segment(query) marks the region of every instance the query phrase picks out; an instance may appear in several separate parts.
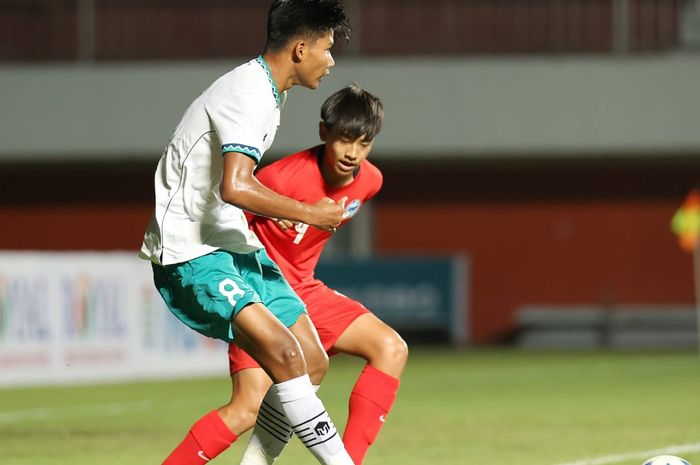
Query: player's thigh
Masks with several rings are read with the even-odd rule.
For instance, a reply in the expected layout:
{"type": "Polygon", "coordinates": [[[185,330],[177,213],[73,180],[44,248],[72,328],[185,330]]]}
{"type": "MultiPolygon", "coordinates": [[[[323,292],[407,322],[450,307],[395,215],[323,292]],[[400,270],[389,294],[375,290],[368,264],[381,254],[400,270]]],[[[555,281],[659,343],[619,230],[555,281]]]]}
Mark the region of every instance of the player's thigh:
{"type": "Polygon", "coordinates": [[[406,343],[396,331],[373,314],[367,313],[356,318],[345,330],[335,342],[332,350],[352,355],[362,357],[374,366],[390,375],[398,378],[404,369],[408,354],[408,349],[406,343]]]}
{"type": "Polygon", "coordinates": [[[254,368],[260,368],[260,365],[244,350],[234,342],[228,344],[229,373],[232,375],[239,371],[254,368]]]}
{"type": "Polygon", "coordinates": [[[306,304],[308,313],[325,350],[329,352],[337,340],[352,323],[359,317],[370,312],[361,303],[331,289],[324,285],[319,285],[308,288],[303,288],[298,289],[300,296],[306,304]]]}
{"type": "Polygon", "coordinates": [[[236,336],[236,344],[247,352],[266,372],[274,382],[280,382],[300,376],[306,373],[306,369],[300,347],[296,339],[288,329],[263,304],[256,303],[247,306],[237,313],[232,322],[233,329],[236,336]]]}
{"type": "Polygon", "coordinates": [[[314,384],[320,384],[328,369],[328,357],[325,351],[314,326],[311,320],[307,314],[302,314],[294,325],[289,328],[298,341],[303,351],[307,367],[307,370],[314,384]]]}

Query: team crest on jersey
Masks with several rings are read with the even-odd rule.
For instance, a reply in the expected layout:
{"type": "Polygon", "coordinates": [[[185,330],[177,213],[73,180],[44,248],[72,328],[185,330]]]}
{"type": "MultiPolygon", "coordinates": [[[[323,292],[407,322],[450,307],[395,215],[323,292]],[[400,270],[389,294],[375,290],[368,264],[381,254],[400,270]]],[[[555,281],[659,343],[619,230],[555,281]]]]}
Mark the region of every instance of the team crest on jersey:
{"type": "Polygon", "coordinates": [[[346,206],[346,207],[344,215],[345,218],[351,218],[359,211],[361,204],[360,200],[356,199],[352,201],[346,206]]]}

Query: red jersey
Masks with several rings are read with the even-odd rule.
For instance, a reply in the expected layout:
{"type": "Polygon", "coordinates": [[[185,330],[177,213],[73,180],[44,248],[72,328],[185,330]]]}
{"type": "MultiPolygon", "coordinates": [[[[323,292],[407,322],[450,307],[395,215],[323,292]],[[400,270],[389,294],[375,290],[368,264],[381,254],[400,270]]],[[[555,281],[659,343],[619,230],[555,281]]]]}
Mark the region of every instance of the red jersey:
{"type": "MultiPolygon", "coordinates": [[[[380,189],[383,181],[382,174],[376,166],[365,160],[361,163],[353,181],[343,187],[336,187],[326,184],[319,167],[319,159],[325,146],[321,145],[286,157],[267,166],[256,173],[257,179],[267,187],[285,196],[307,203],[314,203],[326,196],[336,201],[347,196],[346,209],[346,217],[341,226],[350,220],[365,202],[374,196],[380,189]]],[[[324,247],[332,233],[314,228],[302,223],[286,231],[281,230],[274,220],[259,216],[249,217],[250,228],[254,231],[265,247],[269,256],[276,262],[292,286],[314,280],[314,271],[324,247]]]]}

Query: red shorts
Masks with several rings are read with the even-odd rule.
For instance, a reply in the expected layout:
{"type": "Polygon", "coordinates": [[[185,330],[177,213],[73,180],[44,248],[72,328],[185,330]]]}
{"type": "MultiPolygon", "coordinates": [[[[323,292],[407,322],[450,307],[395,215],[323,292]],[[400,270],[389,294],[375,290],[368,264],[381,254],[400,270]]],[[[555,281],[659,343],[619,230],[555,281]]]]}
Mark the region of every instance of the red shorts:
{"type": "MultiPolygon", "coordinates": [[[[320,281],[316,280],[302,285],[292,285],[293,289],[306,305],[308,314],[318,333],[324,349],[328,352],[349,325],[358,317],[370,311],[362,304],[327,287],[320,281]]],[[[233,343],[229,343],[229,367],[232,374],[241,370],[249,368],[256,368],[260,367],[248,354],[233,343]]]]}

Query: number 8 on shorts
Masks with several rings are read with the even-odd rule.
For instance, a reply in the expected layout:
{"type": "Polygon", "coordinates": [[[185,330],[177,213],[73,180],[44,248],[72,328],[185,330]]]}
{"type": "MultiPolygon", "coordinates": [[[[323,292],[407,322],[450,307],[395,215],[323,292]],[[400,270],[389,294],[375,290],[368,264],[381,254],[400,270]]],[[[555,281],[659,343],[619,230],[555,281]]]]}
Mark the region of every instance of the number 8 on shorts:
{"type": "Polygon", "coordinates": [[[236,282],[229,278],[226,278],[220,282],[218,288],[220,293],[225,296],[233,307],[235,307],[237,303],[237,297],[242,297],[245,293],[238,285],[236,282]]]}

